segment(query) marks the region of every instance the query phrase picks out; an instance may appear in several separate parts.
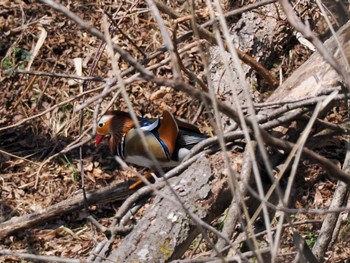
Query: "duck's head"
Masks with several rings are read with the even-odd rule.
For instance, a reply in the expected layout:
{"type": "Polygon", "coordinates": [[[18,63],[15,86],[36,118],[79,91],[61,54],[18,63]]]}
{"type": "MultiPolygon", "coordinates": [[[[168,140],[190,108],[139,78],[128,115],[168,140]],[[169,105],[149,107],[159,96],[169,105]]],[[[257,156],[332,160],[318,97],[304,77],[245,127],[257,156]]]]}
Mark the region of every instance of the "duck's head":
{"type": "Polygon", "coordinates": [[[115,147],[112,145],[118,144],[123,135],[125,135],[128,131],[134,127],[134,123],[129,114],[125,112],[119,111],[107,111],[106,114],[101,117],[97,124],[96,135],[96,141],[95,143],[97,147],[104,137],[108,135],[110,136],[110,147],[115,147]]]}

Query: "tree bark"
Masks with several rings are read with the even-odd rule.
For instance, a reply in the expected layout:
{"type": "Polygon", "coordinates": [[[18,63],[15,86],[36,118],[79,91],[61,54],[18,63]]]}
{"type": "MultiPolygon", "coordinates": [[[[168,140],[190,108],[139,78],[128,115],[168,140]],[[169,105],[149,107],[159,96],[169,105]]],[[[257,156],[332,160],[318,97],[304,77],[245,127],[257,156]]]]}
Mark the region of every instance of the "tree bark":
{"type": "MultiPolygon", "coordinates": [[[[106,260],[106,262],[141,262],[164,262],[168,260],[177,258],[182,255],[200,231],[197,225],[180,205],[174,203],[176,199],[171,190],[167,187],[162,191],[162,195],[157,195],[152,203],[148,208],[140,221],[133,230],[112,253],[106,260]]],[[[227,178],[222,175],[223,167],[218,158],[214,157],[217,161],[213,168],[208,158],[202,158],[192,165],[182,174],[178,177],[171,179],[170,183],[189,211],[204,221],[209,222],[222,213],[229,203],[231,199],[231,195],[227,183],[227,178]]]]}
{"type": "MultiPolygon", "coordinates": [[[[325,60],[318,52],[315,52],[307,61],[296,70],[293,73],[283,84],[279,86],[269,98],[268,101],[277,101],[282,102],[288,100],[294,99],[296,100],[305,97],[314,96],[325,89],[334,87],[339,85],[341,78],[336,72],[325,60]]],[[[348,61],[350,57],[349,31],[350,27],[350,22],[347,23],[337,31],[337,36],[344,50],[345,55],[348,61]]],[[[324,45],[329,51],[337,59],[339,66],[344,67],[346,66],[340,52],[336,41],[334,37],[332,37],[325,42],[324,45]]]]}

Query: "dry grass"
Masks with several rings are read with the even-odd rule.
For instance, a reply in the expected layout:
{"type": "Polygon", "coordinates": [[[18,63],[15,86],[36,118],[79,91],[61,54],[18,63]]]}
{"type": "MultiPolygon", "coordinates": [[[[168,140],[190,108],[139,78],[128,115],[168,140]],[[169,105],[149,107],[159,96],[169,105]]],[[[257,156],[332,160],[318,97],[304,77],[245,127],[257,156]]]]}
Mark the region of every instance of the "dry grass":
{"type": "MultiPolygon", "coordinates": [[[[81,84],[71,78],[40,76],[14,73],[14,69],[25,69],[41,33],[45,30],[47,35],[29,70],[71,75],[77,74],[73,59],[82,58],[83,75],[109,77],[113,74],[107,52],[100,40],[83,31],[73,22],[44,4],[30,1],[3,1],[0,5],[0,43],[1,73],[0,77],[2,94],[0,101],[0,222],[37,211],[74,196],[81,188],[81,180],[78,165],[80,158],[78,148],[61,154],[47,163],[38,175],[39,166],[51,156],[62,151],[80,136],[79,112],[73,109],[88,99],[101,93],[105,83],[94,81],[84,82],[84,91],[92,91],[85,96],[79,97],[81,84]],[[28,119],[51,108],[55,108],[35,118],[28,119]]],[[[86,258],[96,245],[104,236],[86,221],[86,213],[82,210],[57,218],[47,223],[7,237],[0,242],[0,249],[22,250],[30,253],[80,259],[86,258]]],[[[97,1],[64,1],[71,11],[98,28],[102,28],[102,10],[115,18],[110,25],[113,40],[140,62],[144,56],[133,44],[149,55],[162,46],[161,37],[158,26],[152,18],[145,4],[129,2],[97,1]]],[[[146,117],[157,116],[166,108],[178,116],[191,121],[195,117],[200,106],[200,102],[184,94],[165,87],[156,87],[146,81],[138,80],[127,86],[127,92],[136,112],[146,117]]],[[[126,180],[129,172],[117,170],[114,161],[109,155],[107,147],[96,149],[91,140],[83,146],[83,161],[86,189],[96,189],[126,180]]],[[[306,167],[300,168],[298,190],[294,200],[296,208],[323,208],[329,205],[336,183],[323,176],[324,171],[317,166],[304,163],[306,167]]],[[[287,48],[290,56],[281,53],[276,62],[289,70],[284,70],[287,76],[311,54],[300,45],[291,42],[287,48]]],[[[349,257],[349,223],[343,226],[340,240],[328,254],[330,260],[341,260],[349,257]]],[[[101,206],[91,206],[91,211],[101,224],[108,226],[120,203],[111,203],[101,206]]],[[[342,163],[344,159],[344,137],[338,137],[322,146],[322,150],[327,148],[330,158],[342,163]]],[[[197,48],[191,48],[183,56],[197,75],[201,75],[203,70],[197,48]]],[[[298,226],[299,231],[311,244],[317,236],[320,223],[310,223],[298,226]]],[[[86,132],[92,125],[95,104],[91,104],[84,109],[84,120],[81,129],[86,132]]],[[[294,252],[291,233],[284,231],[282,253],[294,252]]],[[[169,64],[157,67],[154,71],[158,76],[171,78],[173,73],[169,64]]],[[[334,123],[343,122],[344,114],[341,107],[336,107],[328,117],[334,123]]],[[[202,114],[196,122],[203,132],[211,133],[210,121],[202,114]]],[[[302,214],[295,216],[295,221],[322,220],[324,215],[302,214]]],[[[119,110],[127,110],[124,100],[119,95],[114,103],[119,110]]],[[[0,256],[2,262],[25,262],[13,256],[0,256]]],[[[162,62],[168,55],[164,53],[152,59],[150,66],[162,62]]],[[[102,100],[101,108],[105,109],[115,92],[102,100]]],[[[120,58],[117,63],[122,71],[130,67],[120,58]]],[[[173,28],[172,21],[168,16],[163,15],[169,29],[173,28]]],[[[200,13],[204,22],[208,18],[203,5],[200,13]]],[[[205,253],[209,248],[204,244],[197,253],[205,253]]],[[[186,6],[175,6],[182,15],[186,6]]],[[[179,45],[179,49],[189,44],[190,40],[179,45]]],[[[187,30],[179,26],[178,33],[183,33],[187,30]]]]}

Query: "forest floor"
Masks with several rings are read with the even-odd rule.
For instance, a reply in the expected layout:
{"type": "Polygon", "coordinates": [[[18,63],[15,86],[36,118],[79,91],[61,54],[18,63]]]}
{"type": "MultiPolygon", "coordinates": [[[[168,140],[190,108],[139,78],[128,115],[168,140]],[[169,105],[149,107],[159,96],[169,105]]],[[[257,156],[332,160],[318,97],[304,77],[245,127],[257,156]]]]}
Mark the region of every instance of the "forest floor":
{"type": "MultiPolygon", "coordinates": [[[[111,76],[112,72],[107,53],[99,40],[80,29],[76,24],[47,6],[39,2],[18,0],[0,2],[0,57],[1,61],[0,78],[2,95],[0,101],[0,223],[16,216],[21,216],[35,212],[69,198],[81,190],[82,183],[79,168],[80,157],[78,148],[62,153],[45,163],[49,157],[60,152],[77,139],[82,131],[86,131],[91,127],[94,105],[87,106],[84,111],[84,125],[79,125],[80,112],[74,112],[74,108],[83,103],[86,97],[80,96],[82,86],[78,81],[63,77],[55,77],[15,73],[13,69],[24,69],[59,74],[77,74],[73,59],[82,58],[83,74],[102,77],[111,76]],[[33,61],[30,55],[43,32],[48,32],[44,42],[33,61]]],[[[46,223],[6,237],[0,241],[0,250],[6,249],[42,255],[81,259],[85,259],[104,235],[86,220],[86,212],[82,210],[56,218],[46,223]]],[[[113,39],[139,61],[143,60],[143,54],[134,45],[141,47],[143,52],[150,54],[162,46],[157,25],[150,21],[149,12],[144,4],[127,2],[123,4],[109,3],[114,1],[64,1],[72,12],[103,30],[102,13],[113,14],[118,13],[120,18],[118,26],[113,27],[113,39]],[[132,45],[128,38],[132,39],[132,45]]],[[[159,116],[163,109],[168,109],[183,119],[194,120],[201,103],[181,92],[176,92],[167,87],[154,88],[150,83],[141,80],[128,87],[129,96],[136,112],[140,115],[148,117],[159,116]]],[[[323,208],[329,206],[337,183],[323,174],[325,170],[305,160],[299,170],[296,182],[298,190],[295,196],[295,208],[302,209],[323,208]]],[[[84,185],[87,190],[97,189],[127,180],[131,172],[118,170],[106,144],[97,149],[92,139],[83,146],[84,185]]],[[[340,262],[350,258],[350,220],[345,211],[343,215],[346,220],[342,225],[338,239],[327,253],[327,262],[340,262]]],[[[299,232],[306,240],[309,246],[313,245],[318,235],[318,231],[324,218],[323,214],[300,213],[293,218],[297,222],[304,222],[296,226],[299,232]]],[[[341,135],[328,141],[319,142],[318,148],[337,164],[342,165],[346,151],[346,138],[341,135]]],[[[101,225],[109,226],[121,202],[115,202],[102,205],[91,206],[90,211],[101,225]]],[[[344,122],[346,115],[342,105],[333,108],[326,120],[336,124],[344,122]]],[[[102,91],[104,85],[97,81],[86,81],[83,89],[90,92],[86,96],[91,97],[102,91]]],[[[200,116],[195,123],[205,134],[212,135],[209,121],[204,116],[200,116]]],[[[285,254],[295,251],[292,240],[288,234],[283,240],[282,249],[285,254]]],[[[0,256],[0,262],[28,262],[15,256],[0,256]]],[[[164,77],[172,74],[171,68],[164,66],[157,73],[164,77]]],[[[117,107],[122,110],[127,110],[125,102],[120,96],[116,101],[117,107]]],[[[194,51],[189,59],[197,67],[198,54],[194,51]]],[[[294,44],[290,52],[304,48],[298,44],[294,44]]],[[[204,253],[208,248],[203,245],[195,254],[204,253]]],[[[304,52],[299,62],[305,61],[310,53],[304,52]]],[[[128,65],[120,61],[120,70],[126,69],[128,65]]],[[[106,100],[101,103],[101,109],[108,107],[106,100]]],[[[141,211],[135,216],[135,220],[143,215],[141,211]]],[[[293,64],[289,70],[295,69],[297,65],[293,64]]],[[[115,241],[116,246],[123,237],[115,241]]],[[[186,32],[180,27],[178,32],[186,32]]],[[[204,10],[202,20],[206,19],[204,10]]],[[[158,58],[153,64],[162,60],[158,58]]],[[[192,255],[189,251],[186,256],[192,255]]]]}

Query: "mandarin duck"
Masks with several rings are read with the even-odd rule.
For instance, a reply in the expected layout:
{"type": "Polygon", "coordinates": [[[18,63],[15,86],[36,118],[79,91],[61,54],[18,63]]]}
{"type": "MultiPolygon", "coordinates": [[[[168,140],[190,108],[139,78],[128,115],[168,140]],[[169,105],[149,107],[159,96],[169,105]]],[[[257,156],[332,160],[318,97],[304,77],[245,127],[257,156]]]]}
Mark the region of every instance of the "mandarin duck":
{"type": "MultiPolygon", "coordinates": [[[[189,152],[192,147],[207,137],[206,135],[202,134],[196,126],[176,118],[168,111],[164,110],[161,118],[149,118],[137,117],[141,128],[144,134],[150,150],[162,168],[169,168],[177,166],[185,157],[189,152]]],[[[121,111],[108,111],[101,118],[97,125],[96,138],[96,146],[98,146],[106,134],[110,136],[109,142],[109,146],[111,154],[119,156],[127,162],[151,169],[155,168],[155,164],[149,156],[146,149],[144,147],[134,122],[129,113],[121,111]]],[[[131,188],[135,188],[134,184],[131,188]]]]}

